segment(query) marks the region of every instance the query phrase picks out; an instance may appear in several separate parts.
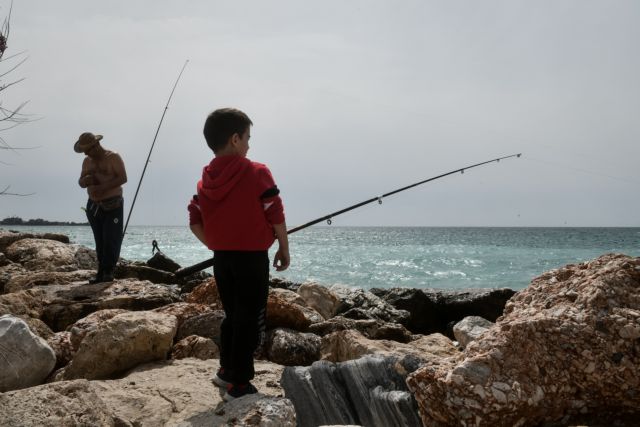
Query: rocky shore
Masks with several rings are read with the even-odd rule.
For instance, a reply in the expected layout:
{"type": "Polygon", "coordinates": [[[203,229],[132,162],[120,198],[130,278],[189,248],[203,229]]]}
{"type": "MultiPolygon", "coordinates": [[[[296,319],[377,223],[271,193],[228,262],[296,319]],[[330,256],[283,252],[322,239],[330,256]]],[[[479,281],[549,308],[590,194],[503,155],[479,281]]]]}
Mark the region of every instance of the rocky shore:
{"type": "Polygon", "coordinates": [[[113,282],[89,285],[87,279],[95,274],[95,251],[71,243],[65,235],[16,233],[0,229],[0,426],[310,426],[337,425],[386,426],[451,426],[636,425],[640,412],[640,259],[612,253],[586,263],[566,266],[535,278],[525,290],[489,289],[452,292],[399,288],[365,290],[309,283],[297,284],[273,279],[267,307],[268,336],[256,365],[258,394],[223,403],[221,390],[210,381],[219,366],[217,341],[223,314],[214,279],[203,272],[181,279],[172,274],[179,266],[159,253],[145,263],[120,260],[113,282]]]}

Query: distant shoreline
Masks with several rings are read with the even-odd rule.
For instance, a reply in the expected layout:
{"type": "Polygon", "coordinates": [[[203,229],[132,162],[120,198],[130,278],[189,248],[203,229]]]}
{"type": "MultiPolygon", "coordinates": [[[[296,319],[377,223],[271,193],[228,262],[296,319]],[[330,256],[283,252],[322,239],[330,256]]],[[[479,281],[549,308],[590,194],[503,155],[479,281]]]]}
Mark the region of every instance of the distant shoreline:
{"type": "Polygon", "coordinates": [[[75,222],[57,221],[50,221],[38,218],[39,219],[30,219],[26,221],[19,217],[8,217],[0,221],[0,226],[87,226],[90,224],[88,222],[80,223],[75,222]]]}

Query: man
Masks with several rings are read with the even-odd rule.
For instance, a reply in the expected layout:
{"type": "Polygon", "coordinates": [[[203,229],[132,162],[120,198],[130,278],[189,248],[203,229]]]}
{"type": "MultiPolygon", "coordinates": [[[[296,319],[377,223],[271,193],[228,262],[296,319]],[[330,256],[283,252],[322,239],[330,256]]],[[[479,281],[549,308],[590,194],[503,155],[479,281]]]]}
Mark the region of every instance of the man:
{"type": "Polygon", "coordinates": [[[86,210],[87,217],[93,231],[98,262],[97,276],[88,282],[95,283],[112,281],[115,267],[119,257],[122,240],[123,226],[123,208],[122,185],[127,182],[127,178],[124,163],[118,153],[104,149],[100,143],[102,136],[88,132],[81,134],[74,146],[74,152],[86,154],[83,163],[79,183],[80,187],[87,189],[88,199],[86,210]]]}

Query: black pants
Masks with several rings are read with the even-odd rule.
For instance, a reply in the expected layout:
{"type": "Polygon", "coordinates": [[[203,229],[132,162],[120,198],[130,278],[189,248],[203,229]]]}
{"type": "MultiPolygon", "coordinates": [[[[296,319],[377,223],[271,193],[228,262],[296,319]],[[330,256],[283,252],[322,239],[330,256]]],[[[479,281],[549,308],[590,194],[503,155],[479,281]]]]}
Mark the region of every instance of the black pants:
{"type": "Polygon", "coordinates": [[[221,324],[220,357],[220,364],[233,384],[243,384],[248,382],[255,376],[253,355],[255,351],[264,339],[265,329],[266,307],[269,283],[269,261],[267,251],[214,251],[214,274],[225,313],[225,318],[221,324]]]}
{"type": "Polygon", "coordinates": [[[123,226],[123,204],[118,208],[109,211],[105,211],[92,201],[88,199],[86,210],[87,217],[93,232],[96,248],[98,263],[98,276],[108,273],[112,274],[117,262],[119,258],[122,240],[123,226]]]}

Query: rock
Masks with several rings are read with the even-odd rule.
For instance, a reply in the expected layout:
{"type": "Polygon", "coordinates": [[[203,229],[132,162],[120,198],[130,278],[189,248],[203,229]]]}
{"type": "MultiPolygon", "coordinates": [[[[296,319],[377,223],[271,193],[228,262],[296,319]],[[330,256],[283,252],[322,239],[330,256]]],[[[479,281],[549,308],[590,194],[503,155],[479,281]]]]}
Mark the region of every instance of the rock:
{"type": "Polygon", "coordinates": [[[9,261],[9,263],[1,267],[0,268],[0,295],[6,293],[5,287],[8,282],[16,275],[24,274],[28,271],[23,268],[20,264],[9,261]]]}
{"type": "Polygon", "coordinates": [[[325,287],[314,283],[303,283],[298,289],[297,293],[303,298],[307,306],[312,308],[322,315],[323,319],[328,319],[334,316],[339,308],[340,302],[338,298],[335,294],[325,287]]]}
{"type": "Polygon", "coordinates": [[[12,263],[6,256],[3,252],[0,252],[0,267],[3,267],[8,265],[12,263]]]}
{"type": "Polygon", "coordinates": [[[54,333],[44,322],[39,319],[21,315],[16,317],[22,318],[22,320],[26,323],[31,331],[36,335],[44,339],[44,340],[48,340],[54,333]]]}
{"type": "Polygon", "coordinates": [[[95,272],[98,264],[96,251],[81,245],[71,245],[75,250],[74,256],[75,262],[79,270],[92,270],[95,272]]]}
{"type": "Polygon", "coordinates": [[[474,341],[479,338],[482,334],[493,326],[493,323],[479,316],[468,316],[453,326],[453,332],[456,339],[459,343],[462,350],[472,341],[474,341]]]}
{"type": "Polygon", "coordinates": [[[534,279],[528,288],[518,292],[506,305],[503,316],[478,340],[470,343],[459,358],[446,359],[437,367],[426,366],[409,376],[407,381],[418,402],[424,425],[464,424],[468,426],[489,425],[499,426],[568,425],[572,422],[588,421],[590,425],[610,425],[624,418],[638,419],[640,412],[640,342],[624,332],[640,326],[640,258],[609,254],[589,262],[553,270],[534,279]]]}
{"type": "Polygon", "coordinates": [[[174,345],[171,354],[171,359],[183,359],[189,357],[195,358],[203,360],[209,359],[218,358],[220,353],[218,347],[213,340],[195,335],[184,338],[174,345]]]}
{"type": "Polygon", "coordinates": [[[185,321],[198,315],[213,311],[209,305],[184,302],[177,302],[153,309],[152,311],[160,313],[174,315],[177,319],[178,331],[181,328],[185,321]]]}
{"type": "Polygon", "coordinates": [[[10,293],[28,289],[39,286],[60,285],[70,284],[76,282],[84,282],[95,276],[95,270],[78,270],[70,272],[40,271],[38,272],[29,272],[25,274],[14,274],[10,280],[5,284],[5,292],[10,293]]]}
{"type": "Polygon", "coordinates": [[[17,292],[3,295],[0,295],[0,315],[8,314],[12,314],[16,316],[24,316],[38,318],[41,316],[43,309],[43,300],[46,294],[43,290],[31,289],[30,290],[17,292]]]}
{"type": "Polygon", "coordinates": [[[212,306],[216,309],[222,309],[222,305],[215,280],[213,277],[205,282],[197,286],[185,297],[185,301],[191,303],[203,304],[212,306]]]}
{"type": "Polygon", "coordinates": [[[56,361],[55,354],[45,340],[32,333],[25,322],[18,318],[10,315],[2,315],[0,319],[0,358],[2,365],[0,372],[0,393],[13,390],[34,386],[42,383],[54,368],[56,361]]]}
{"type": "Polygon", "coordinates": [[[298,423],[300,427],[328,424],[356,424],[370,426],[421,426],[416,404],[408,390],[405,381],[407,374],[416,370],[420,363],[410,357],[392,357],[368,356],[357,360],[336,364],[323,361],[316,362],[310,367],[289,367],[284,370],[281,382],[285,392],[285,396],[291,399],[296,409],[298,423]]]}
{"type": "Polygon", "coordinates": [[[99,398],[106,404],[115,417],[122,420],[123,424],[143,427],[168,426],[202,426],[247,425],[284,426],[289,425],[291,418],[294,414],[292,406],[290,412],[281,413],[280,404],[274,405],[269,411],[260,401],[271,403],[282,401],[283,389],[278,385],[283,367],[267,362],[255,362],[256,377],[252,382],[260,392],[254,397],[245,397],[229,403],[223,403],[222,398],[225,390],[217,387],[210,381],[220,365],[217,359],[201,360],[189,358],[179,360],[160,361],[140,366],[127,374],[123,379],[104,381],[93,381],[99,398]],[[248,413],[253,413],[258,424],[247,421],[240,425],[236,420],[245,419],[248,413]],[[263,410],[261,415],[251,411],[251,407],[244,406],[244,402],[256,405],[263,410]],[[271,419],[270,423],[259,424],[262,419],[271,419]]]}
{"type": "Polygon", "coordinates": [[[34,289],[43,289],[46,293],[46,303],[42,311],[41,319],[55,331],[64,330],[77,321],[96,311],[103,309],[122,309],[139,311],[144,310],[149,310],[179,301],[179,288],[174,285],[162,285],[154,284],[148,281],[139,281],[132,279],[126,279],[103,283],[59,286],[50,286],[34,289]]]}
{"type": "Polygon", "coordinates": [[[427,336],[423,336],[416,340],[405,344],[393,341],[368,339],[359,332],[354,330],[346,330],[330,334],[322,338],[321,359],[335,362],[339,362],[356,359],[369,354],[396,355],[410,355],[425,362],[438,363],[443,358],[459,355],[459,351],[448,338],[440,334],[434,334],[427,336]]]}
{"type": "Polygon", "coordinates": [[[280,327],[305,332],[311,323],[302,307],[294,303],[289,303],[284,297],[271,293],[268,298],[266,311],[267,315],[266,322],[267,328],[271,329],[280,327]]]}
{"type": "Polygon", "coordinates": [[[150,312],[128,312],[119,314],[108,320],[97,325],[97,327],[86,334],[72,360],[62,374],[62,379],[74,379],[78,378],[95,379],[110,378],[143,363],[166,358],[171,348],[176,329],[176,320],[174,316],[150,312]]]}
{"type": "Polygon", "coordinates": [[[177,270],[181,268],[181,266],[162,252],[158,250],[146,263],[148,266],[155,269],[173,273],[177,270]]]}
{"type": "Polygon", "coordinates": [[[399,310],[372,293],[356,288],[352,288],[338,285],[334,285],[329,288],[340,300],[340,304],[335,313],[340,314],[346,317],[356,319],[375,319],[390,322],[400,323],[404,325],[409,317],[409,313],[404,310],[399,310]]]}
{"type": "Polygon", "coordinates": [[[266,353],[269,360],[280,365],[291,366],[306,366],[320,359],[321,338],[311,333],[301,333],[292,330],[279,328],[273,330],[268,333],[267,338],[266,353]]]}
{"type": "Polygon", "coordinates": [[[5,253],[8,258],[14,262],[20,263],[28,270],[69,271],[77,269],[74,256],[75,252],[73,248],[67,244],[52,240],[27,238],[19,240],[7,247],[5,253]]]}
{"type": "Polygon", "coordinates": [[[128,279],[147,280],[153,283],[160,284],[177,284],[179,281],[172,273],[152,268],[142,263],[120,261],[116,266],[114,273],[114,277],[121,279],[128,279]]]}
{"type": "Polygon", "coordinates": [[[460,291],[447,291],[424,289],[393,288],[389,289],[374,289],[370,291],[397,309],[404,310],[410,313],[405,325],[412,333],[427,334],[437,332],[445,334],[453,338],[449,325],[457,322],[468,316],[479,316],[493,322],[502,314],[506,302],[516,293],[512,290],[507,288],[499,289],[472,289],[460,291]]]}
{"type": "Polygon", "coordinates": [[[126,313],[129,311],[122,309],[107,309],[103,310],[98,310],[79,320],[69,327],[69,340],[71,347],[72,354],[78,350],[82,341],[87,334],[88,333],[98,328],[100,324],[114,317],[119,314],[126,313]]]}
{"type": "Polygon", "coordinates": [[[373,339],[384,339],[402,342],[407,342],[411,341],[411,333],[401,325],[397,323],[390,323],[375,319],[359,320],[350,319],[340,316],[336,316],[323,322],[313,324],[309,326],[309,331],[320,336],[324,336],[337,331],[352,329],[359,331],[368,338],[373,339]]]}
{"type": "Polygon", "coordinates": [[[220,333],[220,328],[225,316],[223,310],[214,310],[193,316],[185,320],[179,327],[176,334],[176,339],[180,340],[192,335],[197,335],[205,338],[209,338],[215,341],[219,339],[220,333]]]}
{"type": "Polygon", "coordinates": [[[68,364],[71,360],[75,351],[72,345],[70,337],[71,337],[71,332],[65,331],[63,332],[57,332],[47,339],[48,344],[54,352],[56,360],[54,370],[60,369],[68,364]]]}
{"type": "Polygon", "coordinates": [[[96,426],[107,427],[126,426],[127,424],[117,424],[108,407],[98,396],[93,385],[88,380],[77,380],[40,385],[36,387],[4,393],[0,393],[0,417],[2,425],[6,427],[79,426],[96,426]]]}

